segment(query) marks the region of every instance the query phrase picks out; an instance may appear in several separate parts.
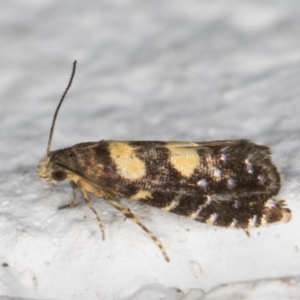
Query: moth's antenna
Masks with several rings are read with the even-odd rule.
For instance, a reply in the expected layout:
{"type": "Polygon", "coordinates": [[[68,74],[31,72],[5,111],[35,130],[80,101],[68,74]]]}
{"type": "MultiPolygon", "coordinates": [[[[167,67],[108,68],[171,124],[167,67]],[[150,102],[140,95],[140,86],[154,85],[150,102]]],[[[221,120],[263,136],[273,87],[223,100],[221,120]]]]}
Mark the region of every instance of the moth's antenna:
{"type": "Polygon", "coordinates": [[[47,149],[47,153],[48,155],[51,151],[51,145],[53,134],[55,124],[58,113],[58,112],[65,97],[72,84],[73,79],[75,74],[76,69],[76,65],[77,61],[75,60],[73,63],[72,73],[67,87],[62,96],[54,114],[52,123],[50,131],[48,143],[47,149]]]}

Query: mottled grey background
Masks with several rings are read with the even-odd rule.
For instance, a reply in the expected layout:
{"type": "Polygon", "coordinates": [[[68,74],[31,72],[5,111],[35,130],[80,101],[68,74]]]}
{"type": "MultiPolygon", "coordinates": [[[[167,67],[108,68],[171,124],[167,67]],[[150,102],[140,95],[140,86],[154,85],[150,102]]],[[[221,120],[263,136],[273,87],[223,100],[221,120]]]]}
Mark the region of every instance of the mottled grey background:
{"type": "Polygon", "coordinates": [[[0,95],[0,164],[2,171],[0,175],[0,264],[7,262],[9,267],[0,268],[0,295],[39,299],[137,299],[147,286],[150,294],[177,300],[192,289],[202,289],[206,292],[222,283],[297,275],[300,269],[299,244],[299,146],[300,84],[300,1],[155,1],[104,1],[11,1],[3,0],[0,5],[0,95]],[[139,140],[192,140],[196,141],[247,138],[272,147],[274,160],[283,174],[283,185],[280,198],[285,199],[294,213],[291,223],[252,230],[250,239],[240,230],[217,228],[124,201],[162,241],[172,260],[168,265],[155,245],[135,224],[127,220],[102,200],[93,199],[96,207],[106,225],[106,242],[102,241],[94,216],[83,202],[71,210],[57,211],[56,207],[69,202],[72,192],[67,183],[52,186],[41,182],[35,170],[39,159],[45,154],[50,125],[55,108],[68,80],[74,58],[78,60],[78,70],[72,88],[60,112],[54,134],[53,149],[62,148],[81,142],[108,139],[139,140]],[[181,293],[171,289],[181,289],[181,293]]]}

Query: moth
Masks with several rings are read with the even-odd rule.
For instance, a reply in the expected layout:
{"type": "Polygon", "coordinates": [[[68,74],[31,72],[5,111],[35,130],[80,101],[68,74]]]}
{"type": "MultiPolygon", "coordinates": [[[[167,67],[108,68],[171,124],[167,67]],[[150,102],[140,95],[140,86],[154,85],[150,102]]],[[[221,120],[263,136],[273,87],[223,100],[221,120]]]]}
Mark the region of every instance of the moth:
{"type": "Polygon", "coordinates": [[[38,172],[42,179],[49,182],[69,181],[73,190],[73,200],[67,205],[59,208],[65,208],[73,206],[77,200],[77,189],[81,192],[83,198],[97,218],[104,240],[105,236],[104,226],[98,214],[91,201],[90,195],[103,198],[118,210],[126,217],[134,221],[152,238],[161,251],[165,259],[169,261],[167,253],[162,244],[148,228],[144,226],[134,214],[120,203],[120,198],[125,198],[193,219],[197,221],[218,226],[240,228],[244,229],[281,221],[288,222],[291,218],[291,211],[286,207],[284,201],[276,199],[281,186],[279,174],[271,159],[271,150],[266,146],[258,145],[248,140],[232,140],[201,142],[126,141],[103,140],[96,142],[80,143],[68,148],[52,151],[51,146],[54,127],[58,112],[65,97],[73,81],[76,65],[76,60],[73,65],[72,75],[56,109],[53,119],[48,142],[47,153],[40,161],[38,167],[38,172]]]}

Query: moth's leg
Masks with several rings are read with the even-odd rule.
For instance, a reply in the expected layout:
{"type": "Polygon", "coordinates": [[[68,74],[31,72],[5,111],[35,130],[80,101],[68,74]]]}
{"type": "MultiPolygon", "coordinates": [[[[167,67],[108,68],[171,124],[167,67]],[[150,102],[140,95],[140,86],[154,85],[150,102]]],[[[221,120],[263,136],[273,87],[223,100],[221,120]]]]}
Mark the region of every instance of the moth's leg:
{"type": "Polygon", "coordinates": [[[105,230],[104,225],[99,216],[97,212],[92,203],[88,194],[85,190],[81,190],[82,195],[85,201],[91,210],[92,210],[96,217],[101,231],[102,233],[102,237],[104,241],[105,239],[105,230]]]}
{"type": "Polygon", "coordinates": [[[116,200],[112,200],[108,199],[108,202],[121,212],[124,216],[130,219],[139,225],[153,240],[156,244],[158,246],[167,262],[171,261],[170,260],[162,244],[148,228],[144,226],[134,214],[127,208],[123,206],[118,202],[116,200]]]}
{"type": "Polygon", "coordinates": [[[249,233],[248,229],[244,229],[244,231],[248,238],[249,237],[250,239],[251,235],[250,237],[250,231],[249,233]]]}
{"type": "Polygon", "coordinates": [[[59,207],[58,209],[63,209],[72,207],[76,204],[77,200],[77,194],[76,192],[78,187],[77,186],[73,181],[70,181],[70,184],[73,190],[73,198],[71,202],[69,204],[65,205],[59,207]]]}

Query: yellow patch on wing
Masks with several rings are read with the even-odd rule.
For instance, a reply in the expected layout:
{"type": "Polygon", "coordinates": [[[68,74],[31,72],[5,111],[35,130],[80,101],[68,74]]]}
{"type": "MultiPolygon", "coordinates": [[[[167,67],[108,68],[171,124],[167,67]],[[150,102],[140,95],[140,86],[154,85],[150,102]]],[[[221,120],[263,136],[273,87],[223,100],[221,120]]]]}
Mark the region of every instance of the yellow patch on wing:
{"type": "Polygon", "coordinates": [[[133,147],[132,147],[126,142],[110,142],[109,147],[111,157],[116,165],[118,174],[127,179],[140,179],[146,175],[146,165],[142,160],[137,157],[133,147]]]}
{"type": "Polygon", "coordinates": [[[146,190],[140,190],[142,191],[138,191],[138,192],[129,198],[132,200],[136,200],[151,199],[153,198],[151,192],[146,190]]]}
{"type": "Polygon", "coordinates": [[[166,145],[166,146],[170,152],[170,161],[172,165],[182,176],[189,177],[193,174],[195,170],[198,166],[200,162],[200,157],[197,152],[196,148],[192,147],[196,144],[194,143],[181,143],[171,142],[166,145]]]}

